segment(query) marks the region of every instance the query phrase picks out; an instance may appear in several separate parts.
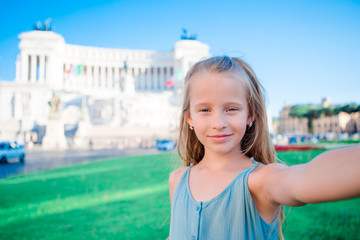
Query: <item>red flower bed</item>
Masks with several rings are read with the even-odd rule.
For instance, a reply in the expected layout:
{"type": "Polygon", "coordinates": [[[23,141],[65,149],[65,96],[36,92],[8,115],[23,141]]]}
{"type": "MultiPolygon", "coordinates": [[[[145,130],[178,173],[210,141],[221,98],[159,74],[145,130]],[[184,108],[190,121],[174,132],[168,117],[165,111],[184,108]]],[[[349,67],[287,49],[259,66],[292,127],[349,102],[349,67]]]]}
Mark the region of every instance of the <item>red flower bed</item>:
{"type": "Polygon", "coordinates": [[[304,151],[318,149],[324,149],[324,147],[311,145],[275,145],[275,150],[278,151],[304,151]]]}

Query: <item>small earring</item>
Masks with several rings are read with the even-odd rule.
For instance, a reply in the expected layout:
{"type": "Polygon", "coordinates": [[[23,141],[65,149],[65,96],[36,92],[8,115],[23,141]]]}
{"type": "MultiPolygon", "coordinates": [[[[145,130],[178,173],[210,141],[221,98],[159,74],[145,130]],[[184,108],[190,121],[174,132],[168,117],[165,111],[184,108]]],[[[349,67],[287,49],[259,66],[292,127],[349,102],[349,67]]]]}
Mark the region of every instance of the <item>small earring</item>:
{"type": "Polygon", "coordinates": [[[250,127],[248,128],[251,128],[253,124],[253,122],[250,122],[248,126],[250,127]]]}
{"type": "Polygon", "coordinates": [[[190,130],[194,130],[194,127],[190,125],[189,126],[190,130]]]}

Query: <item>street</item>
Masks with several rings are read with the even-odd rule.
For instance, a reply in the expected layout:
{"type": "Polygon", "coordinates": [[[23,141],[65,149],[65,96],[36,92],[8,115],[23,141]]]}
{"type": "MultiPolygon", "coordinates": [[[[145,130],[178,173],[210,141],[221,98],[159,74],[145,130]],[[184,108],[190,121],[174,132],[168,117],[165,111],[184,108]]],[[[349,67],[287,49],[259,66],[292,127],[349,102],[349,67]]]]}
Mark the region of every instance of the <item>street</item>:
{"type": "Polygon", "coordinates": [[[15,175],[27,173],[33,173],[50,169],[53,169],[65,166],[69,166],[81,163],[85,163],[103,159],[124,156],[139,155],[152,154],[160,152],[154,148],[146,149],[136,148],[138,149],[115,149],[85,150],[76,150],[72,149],[60,151],[52,151],[34,150],[26,152],[25,162],[21,163],[18,161],[12,161],[6,164],[0,164],[0,179],[6,178],[15,175]]]}

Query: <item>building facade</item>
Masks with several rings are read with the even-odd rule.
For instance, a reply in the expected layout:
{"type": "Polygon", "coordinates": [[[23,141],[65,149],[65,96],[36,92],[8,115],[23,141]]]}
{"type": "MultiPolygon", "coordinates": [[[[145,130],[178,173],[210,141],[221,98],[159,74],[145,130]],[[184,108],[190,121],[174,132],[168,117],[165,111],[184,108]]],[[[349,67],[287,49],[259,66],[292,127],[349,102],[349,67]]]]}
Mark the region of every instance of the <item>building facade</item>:
{"type": "Polygon", "coordinates": [[[325,117],[317,119],[314,119],[313,124],[313,132],[316,133],[320,133],[331,132],[340,134],[341,133],[353,133],[360,132],[360,113],[355,113],[349,114],[344,112],[340,112],[338,115],[325,117]]]}
{"type": "MultiPolygon", "coordinates": [[[[345,133],[351,134],[360,132],[360,112],[351,113],[341,112],[339,114],[331,116],[321,116],[323,117],[313,119],[313,133],[318,134],[325,133],[329,133],[329,132],[338,134],[345,133]]],[[[293,106],[287,105],[280,111],[280,116],[278,129],[280,134],[287,135],[300,135],[304,134],[309,133],[308,120],[307,118],[303,118],[291,117],[289,114],[292,107],[293,106]]],[[[322,100],[321,107],[331,107],[330,99],[327,98],[322,100]]]]}
{"type": "Polygon", "coordinates": [[[55,94],[61,101],[61,117],[66,129],[79,124],[80,120],[88,119],[90,129],[87,138],[106,138],[102,132],[105,131],[114,138],[124,138],[145,136],[162,137],[169,137],[176,126],[179,108],[181,101],[182,82],[184,75],[193,63],[199,60],[210,56],[208,45],[195,40],[181,40],[175,43],[172,51],[164,52],[145,50],[117,49],[82,46],[68,44],[61,35],[51,31],[31,31],[19,34],[20,41],[19,45],[20,53],[17,58],[16,65],[16,76],[14,82],[0,82],[0,139],[15,139],[29,141],[28,136],[37,129],[46,127],[49,120],[50,108],[49,102],[55,94]]]}
{"type": "Polygon", "coordinates": [[[301,134],[307,133],[309,132],[308,125],[308,119],[306,118],[301,118],[291,117],[289,114],[292,106],[288,105],[287,105],[281,110],[280,115],[279,124],[278,129],[280,134],[286,135],[301,134]]]}

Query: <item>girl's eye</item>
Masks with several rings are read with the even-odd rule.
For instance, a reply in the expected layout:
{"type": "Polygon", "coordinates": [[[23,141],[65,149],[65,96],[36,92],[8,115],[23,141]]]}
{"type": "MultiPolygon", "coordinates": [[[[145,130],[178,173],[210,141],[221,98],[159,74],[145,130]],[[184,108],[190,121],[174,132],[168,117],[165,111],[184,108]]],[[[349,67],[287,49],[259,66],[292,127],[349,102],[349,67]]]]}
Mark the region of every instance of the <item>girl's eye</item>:
{"type": "Polygon", "coordinates": [[[230,108],[225,111],[237,111],[239,109],[235,108],[230,108]]]}
{"type": "Polygon", "coordinates": [[[200,109],[200,112],[209,112],[209,110],[207,109],[200,109]]]}

